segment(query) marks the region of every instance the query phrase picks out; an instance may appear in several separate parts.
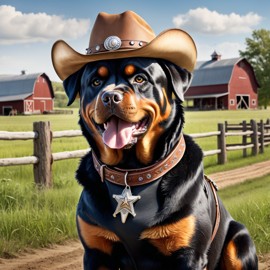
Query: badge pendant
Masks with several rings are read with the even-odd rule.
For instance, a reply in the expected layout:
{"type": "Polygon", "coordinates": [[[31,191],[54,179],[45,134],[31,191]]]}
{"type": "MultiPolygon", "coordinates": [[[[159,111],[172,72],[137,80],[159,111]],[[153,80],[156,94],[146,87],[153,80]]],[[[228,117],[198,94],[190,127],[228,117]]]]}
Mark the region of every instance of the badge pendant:
{"type": "Polygon", "coordinates": [[[127,183],[127,174],[129,173],[126,173],[125,176],[125,187],[121,194],[117,195],[118,194],[113,194],[113,198],[117,201],[117,206],[115,211],[113,214],[113,215],[116,219],[117,213],[118,215],[120,212],[122,224],[123,223],[125,223],[129,214],[131,214],[134,218],[136,215],[133,204],[139,200],[140,198],[141,200],[141,196],[133,196],[129,185],[127,183]]]}

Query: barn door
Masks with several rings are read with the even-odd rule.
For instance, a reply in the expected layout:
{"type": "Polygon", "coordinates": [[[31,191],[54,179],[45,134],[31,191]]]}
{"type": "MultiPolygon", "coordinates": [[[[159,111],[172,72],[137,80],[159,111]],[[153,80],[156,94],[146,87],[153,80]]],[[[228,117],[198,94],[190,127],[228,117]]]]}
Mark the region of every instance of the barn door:
{"type": "Polygon", "coordinates": [[[25,107],[24,112],[27,113],[33,113],[34,111],[34,101],[32,100],[25,100],[24,103],[24,109],[25,107]]]}
{"type": "Polygon", "coordinates": [[[236,96],[237,102],[237,109],[249,109],[249,96],[242,96],[238,95],[240,96],[236,96]]]}

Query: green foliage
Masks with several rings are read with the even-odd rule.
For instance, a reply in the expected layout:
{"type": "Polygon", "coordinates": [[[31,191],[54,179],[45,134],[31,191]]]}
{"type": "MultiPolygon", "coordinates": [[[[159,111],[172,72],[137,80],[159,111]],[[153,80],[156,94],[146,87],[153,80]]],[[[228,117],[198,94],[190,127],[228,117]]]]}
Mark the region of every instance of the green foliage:
{"type": "Polygon", "coordinates": [[[63,83],[59,82],[52,82],[52,85],[55,92],[63,92],[64,93],[63,83]]]}
{"type": "MultiPolygon", "coordinates": [[[[52,84],[55,96],[54,105],[55,108],[66,108],[68,103],[68,98],[66,94],[62,83],[58,82],[52,82],[52,84]]],[[[79,108],[79,101],[77,98],[71,106],[70,104],[70,108],[79,108]]]]}
{"type": "Polygon", "coordinates": [[[252,38],[246,38],[246,44],[247,46],[245,51],[240,51],[240,55],[246,58],[250,62],[254,69],[257,78],[260,85],[259,94],[259,104],[266,108],[270,101],[270,42],[270,31],[265,29],[258,30],[254,30],[252,34],[252,38]]]}

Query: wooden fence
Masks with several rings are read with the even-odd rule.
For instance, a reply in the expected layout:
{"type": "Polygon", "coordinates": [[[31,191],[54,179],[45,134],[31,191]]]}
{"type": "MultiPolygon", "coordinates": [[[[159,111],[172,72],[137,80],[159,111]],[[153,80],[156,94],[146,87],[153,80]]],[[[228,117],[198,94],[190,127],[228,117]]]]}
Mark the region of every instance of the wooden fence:
{"type": "Polygon", "coordinates": [[[90,149],[72,151],[53,153],[51,149],[52,139],[57,138],[82,136],[82,132],[79,130],[74,130],[58,131],[52,132],[50,128],[50,122],[33,122],[33,132],[12,132],[0,131],[0,140],[33,140],[33,156],[12,158],[4,158],[0,159],[0,166],[7,166],[26,165],[33,164],[34,176],[35,182],[37,186],[52,187],[52,166],[53,162],[66,159],[79,158],[84,156],[90,149]]]}
{"type": "MultiPolygon", "coordinates": [[[[0,131],[0,140],[33,140],[33,156],[12,158],[0,158],[0,167],[5,166],[28,165],[33,164],[35,182],[37,186],[48,187],[52,187],[52,165],[54,161],[83,157],[90,149],[62,152],[52,153],[51,146],[53,138],[73,137],[82,136],[82,132],[79,130],[74,130],[58,131],[52,132],[50,128],[50,122],[35,122],[33,125],[33,132],[14,132],[0,131]]],[[[223,164],[227,162],[227,152],[230,151],[243,150],[243,156],[247,155],[246,149],[252,148],[252,155],[256,155],[264,152],[264,147],[270,144],[270,120],[268,119],[265,124],[262,120],[257,124],[255,120],[251,120],[250,123],[243,122],[239,124],[228,124],[227,122],[218,125],[218,131],[204,133],[188,134],[195,139],[213,137],[217,137],[217,149],[204,151],[204,156],[218,155],[218,164],[223,164]],[[226,144],[226,137],[230,136],[238,136],[242,137],[242,144],[226,144]]]]}

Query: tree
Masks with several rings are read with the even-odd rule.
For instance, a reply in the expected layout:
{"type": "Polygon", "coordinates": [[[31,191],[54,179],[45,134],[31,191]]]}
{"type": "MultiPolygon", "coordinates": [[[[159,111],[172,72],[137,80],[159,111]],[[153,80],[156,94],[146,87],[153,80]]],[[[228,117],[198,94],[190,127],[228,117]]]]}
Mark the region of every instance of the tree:
{"type": "Polygon", "coordinates": [[[246,38],[246,51],[240,51],[241,57],[245,57],[249,61],[253,68],[257,79],[260,85],[259,91],[258,96],[259,94],[259,105],[263,106],[266,108],[270,101],[270,31],[265,29],[258,30],[254,30],[252,34],[252,38],[246,38]]]}
{"type": "MultiPolygon", "coordinates": [[[[68,98],[64,90],[63,84],[59,82],[52,82],[52,88],[53,86],[55,96],[54,105],[57,108],[67,108],[68,98]]],[[[77,98],[74,103],[69,107],[71,108],[79,108],[79,101],[77,98]]]]}

